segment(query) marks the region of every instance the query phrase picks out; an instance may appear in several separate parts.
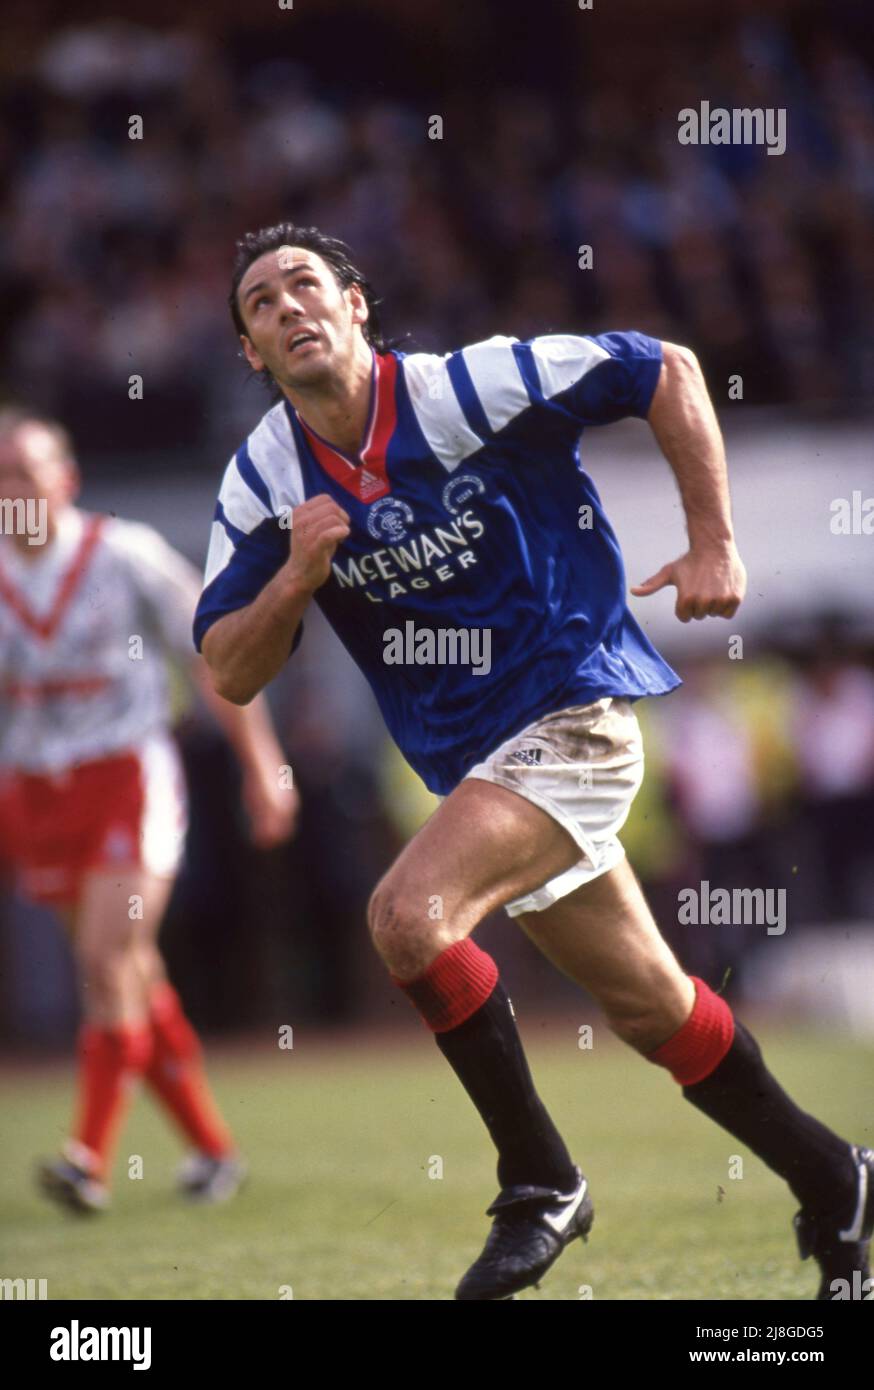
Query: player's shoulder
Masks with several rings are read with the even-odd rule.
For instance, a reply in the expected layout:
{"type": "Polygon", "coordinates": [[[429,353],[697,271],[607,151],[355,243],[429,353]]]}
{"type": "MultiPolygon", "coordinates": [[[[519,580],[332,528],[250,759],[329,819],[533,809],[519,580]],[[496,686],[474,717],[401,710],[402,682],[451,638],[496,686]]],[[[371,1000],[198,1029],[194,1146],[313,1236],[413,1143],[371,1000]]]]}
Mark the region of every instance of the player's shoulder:
{"type": "Polygon", "coordinates": [[[290,502],[295,505],[304,499],[303,480],[295,436],[287,403],[283,399],[267,410],[229,458],[225,466],[219,496],[222,503],[243,504],[246,511],[256,508],[264,515],[275,515],[290,502]]]}
{"type": "Polygon", "coordinates": [[[600,338],[582,334],[550,333],[523,338],[499,333],[444,354],[418,353],[404,357],[404,373],[411,400],[418,415],[434,428],[438,428],[447,414],[462,412],[467,421],[480,421],[476,427],[481,438],[500,429],[581,380],[602,363],[628,349],[624,335],[605,335],[600,338]]]}
{"type": "Polygon", "coordinates": [[[437,385],[442,377],[448,377],[459,392],[472,385],[477,395],[490,397],[503,392],[518,395],[522,384],[537,398],[541,387],[558,389],[586,374],[596,366],[611,359],[660,358],[661,342],[638,330],[630,329],[596,334],[562,332],[537,334],[526,338],[497,334],[442,354],[427,352],[400,354],[407,383],[414,397],[441,395],[437,385]]]}
{"type": "Polygon", "coordinates": [[[423,394],[440,398],[436,384],[447,377],[457,388],[472,372],[482,381],[487,377],[492,384],[500,384],[501,377],[512,381],[519,376],[514,351],[519,344],[518,338],[502,334],[495,335],[442,353],[425,351],[395,353],[401,363],[404,379],[414,399],[423,394]]]}
{"type": "Polygon", "coordinates": [[[110,513],[101,515],[101,540],[108,550],[125,561],[151,560],[166,557],[168,553],[176,553],[171,545],[156,527],[146,522],[125,518],[110,513]]]}
{"type": "Polygon", "coordinates": [[[93,518],[99,520],[101,542],[111,549],[124,552],[130,549],[140,549],[144,546],[158,544],[166,544],[157,529],[149,523],[119,516],[114,513],[83,513],[86,524],[93,518]]]}
{"type": "Polygon", "coordinates": [[[622,329],[593,334],[565,332],[541,334],[530,338],[520,345],[521,350],[530,350],[535,356],[544,360],[557,362],[568,361],[586,364],[605,360],[609,358],[656,357],[661,356],[661,344],[659,340],[637,329],[622,329]]]}
{"type": "Polygon", "coordinates": [[[504,334],[495,335],[443,353],[431,352],[399,353],[405,382],[413,403],[417,408],[439,410],[441,403],[458,401],[462,409],[476,396],[482,402],[502,393],[522,394],[518,403],[521,408],[527,400],[516,354],[520,339],[504,334]]]}
{"type": "Polygon", "coordinates": [[[519,342],[518,338],[501,334],[495,334],[489,338],[442,352],[423,351],[408,352],[392,349],[393,355],[401,361],[405,370],[424,364],[446,364],[457,358],[460,354],[472,352],[504,350],[519,342]]]}
{"type": "Polygon", "coordinates": [[[259,452],[276,450],[295,451],[295,444],[288,403],[282,399],[269,408],[260,418],[240,447],[259,452]]]}

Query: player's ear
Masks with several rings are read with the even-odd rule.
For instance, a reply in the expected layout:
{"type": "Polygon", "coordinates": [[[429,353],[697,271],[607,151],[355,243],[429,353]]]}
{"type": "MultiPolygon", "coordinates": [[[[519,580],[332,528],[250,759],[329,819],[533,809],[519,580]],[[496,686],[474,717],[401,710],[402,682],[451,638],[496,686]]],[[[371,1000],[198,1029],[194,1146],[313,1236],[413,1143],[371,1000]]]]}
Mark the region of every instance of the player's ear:
{"type": "Polygon", "coordinates": [[[253,346],[250,339],[245,335],[240,335],[240,342],[244,353],[249,364],[253,371],[258,372],[264,370],[265,365],[262,359],[256,351],[253,346]]]}
{"type": "Polygon", "coordinates": [[[363,326],[369,319],[369,307],[359,284],[354,283],[346,288],[352,310],[352,322],[363,326]]]}

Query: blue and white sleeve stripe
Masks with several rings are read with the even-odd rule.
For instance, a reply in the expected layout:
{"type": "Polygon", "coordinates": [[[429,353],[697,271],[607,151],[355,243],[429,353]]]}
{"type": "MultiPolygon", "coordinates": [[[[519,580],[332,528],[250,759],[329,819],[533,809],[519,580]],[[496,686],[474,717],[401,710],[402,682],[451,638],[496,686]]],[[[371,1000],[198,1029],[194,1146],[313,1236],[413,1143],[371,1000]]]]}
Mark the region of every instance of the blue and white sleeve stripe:
{"type": "Polygon", "coordinates": [[[646,418],[658,381],[662,362],[661,341],[635,331],[608,333],[594,337],[571,335],[546,335],[517,346],[515,350],[532,399],[566,413],[580,426],[606,424],[630,416],[646,418]]]}
{"type": "Polygon", "coordinates": [[[283,564],[288,555],[290,527],[281,527],[273,511],[268,490],[244,445],[228,464],[216,506],[204,578],[204,587],[196,611],[193,630],[195,646],[200,652],[205,631],[219,618],[251,603],[283,564]]]}

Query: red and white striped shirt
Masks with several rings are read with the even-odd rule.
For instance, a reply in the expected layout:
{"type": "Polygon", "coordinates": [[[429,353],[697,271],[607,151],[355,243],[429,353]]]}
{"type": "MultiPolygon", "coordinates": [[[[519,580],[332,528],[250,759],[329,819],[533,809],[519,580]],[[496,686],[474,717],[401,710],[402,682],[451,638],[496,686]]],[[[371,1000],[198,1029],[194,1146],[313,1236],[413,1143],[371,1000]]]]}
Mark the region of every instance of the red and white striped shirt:
{"type": "Polygon", "coordinates": [[[199,573],[150,526],[69,507],[59,514],[55,537],[24,556],[8,537],[0,537],[0,769],[52,773],[121,749],[140,746],[150,736],[169,727],[171,715],[167,657],[175,656],[187,664],[193,656],[191,624],[201,586],[199,573]]]}

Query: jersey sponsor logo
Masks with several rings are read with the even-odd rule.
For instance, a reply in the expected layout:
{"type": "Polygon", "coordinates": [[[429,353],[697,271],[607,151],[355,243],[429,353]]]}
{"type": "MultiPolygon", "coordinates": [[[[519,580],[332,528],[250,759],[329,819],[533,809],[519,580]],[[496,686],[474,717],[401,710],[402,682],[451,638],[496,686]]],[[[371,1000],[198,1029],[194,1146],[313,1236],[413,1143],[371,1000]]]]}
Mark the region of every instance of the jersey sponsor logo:
{"type": "MultiPolygon", "coordinates": [[[[480,539],[485,529],[483,522],[468,509],[447,525],[424,529],[406,540],[406,527],[397,542],[341,562],[334,560],[332,566],[334,577],[341,588],[364,588],[369,600],[382,603],[383,597],[369,591],[370,584],[384,580],[388,585],[387,597],[391,599],[407,592],[409,587],[416,590],[431,588],[434,582],[445,583],[460,571],[476,563],[476,555],[470,541],[480,539]]],[[[409,513],[412,521],[412,513],[405,503],[400,503],[409,513]]],[[[384,499],[396,505],[395,499],[384,499]]]]}
{"type": "Polygon", "coordinates": [[[0,684],[0,694],[3,698],[29,704],[33,704],[61,696],[85,696],[99,693],[112,683],[109,676],[96,675],[88,677],[57,678],[44,680],[24,681],[10,680],[0,684]]]}
{"type": "Polygon", "coordinates": [[[485,484],[478,476],[470,474],[464,474],[457,477],[453,477],[445,486],[442,493],[442,503],[445,509],[453,515],[457,515],[461,507],[472,498],[485,492],[485,484]]]}
{"type": "Polygon", "coordinates": [[[413,521],[414,514],[410,506],[400,499],[392,497],[384,497],[371,507],[367,520],[367,530],[373,538],[396,543],[404,540],[407,534],[407,529],[413,521]]]}

